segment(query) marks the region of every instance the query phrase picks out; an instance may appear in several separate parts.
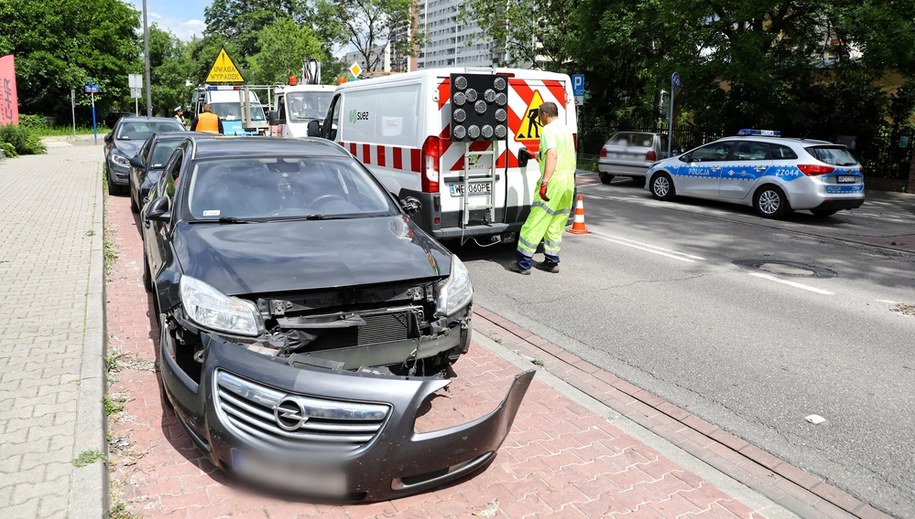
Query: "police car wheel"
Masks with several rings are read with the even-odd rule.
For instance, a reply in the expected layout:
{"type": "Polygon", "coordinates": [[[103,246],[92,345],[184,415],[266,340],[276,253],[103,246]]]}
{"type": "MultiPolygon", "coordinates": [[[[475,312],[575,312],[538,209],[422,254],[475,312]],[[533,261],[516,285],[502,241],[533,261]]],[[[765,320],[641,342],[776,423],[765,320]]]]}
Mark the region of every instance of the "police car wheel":
{"type": "Polygon", "coordinates": [[[614,177],[610,174],[602,172],[600,172],[599,175],[601,182],[608,185],[611,184],[612,181],[614,177]]]}
{"type": "Polygon", "coordinates": [[[754,198],[754,206],[758,214],[765,218],[780,218],[789,212],[789,208],[787,199],[783,191],[779,188],[775,186],[764,186],[757,191],[754,198]]]}
{"type": "Polygon", "coordinates": [[[671,177],[666,173],[662,172],[653,176],[651,182],[651,192],[653,197],[657,199],[666,201],[674,198],[675,194],[673,183],[671,177]]]}

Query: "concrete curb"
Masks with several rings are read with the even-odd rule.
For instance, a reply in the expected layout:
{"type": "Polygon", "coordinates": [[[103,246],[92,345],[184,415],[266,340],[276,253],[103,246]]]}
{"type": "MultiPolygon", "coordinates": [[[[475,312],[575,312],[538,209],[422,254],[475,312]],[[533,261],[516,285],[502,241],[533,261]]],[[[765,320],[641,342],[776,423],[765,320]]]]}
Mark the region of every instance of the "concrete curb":
{"type": "Polygon", "coordinates": [[[79,457],[80,453],[87,450],[95,450],[104,454],[104,461],[92,463],[83,467],[75,468],[71,480],[67,517],[108,518],[108,454],[106,436],[106,417],[103,404],[106,384],[104,360],[105,352],[104,239],[104,209],[105,201],[100,166],[96,172],[94,181],[96,186],[93,225],[94,234],[92,238],[84,338],[81,369],[78,390],[77,419],[73,458],[79,457]]]}

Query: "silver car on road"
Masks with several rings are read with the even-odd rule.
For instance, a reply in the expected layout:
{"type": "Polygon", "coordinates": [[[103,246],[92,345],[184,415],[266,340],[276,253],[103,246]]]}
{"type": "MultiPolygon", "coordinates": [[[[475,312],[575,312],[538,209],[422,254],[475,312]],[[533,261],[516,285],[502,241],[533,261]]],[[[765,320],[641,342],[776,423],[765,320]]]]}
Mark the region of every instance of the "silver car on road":
{"type": "Polygon", "coordinates": [[[793,210],[809,210],[817,216],[829,216],[840,210],[860,207],[865,200],[863,168],[844,146],[826,141],[779,137],[776,131],[743,130],[736,136],[723,138],[652,165],[647,172],[646,188],[659,200],[670,200],[677,196],[683,196],[723,201],[752,206],[760,216],[768,218],[781,218],[793,210]]]}
{"type": "MultiPolygon", "coordinates": [[[[614,176],[628,176],[635,180],[643,180],[648,169],[654,162],[668,157],[668,135],[660,133],[628,131],[621,131],[613,135],[602,147],[599,154],[598,165],[599,177],[604,184],[610,184],[614,176]]],[[[675,142],[672,148],[672,153],[677,154],[679,150],[675,142]]]]}

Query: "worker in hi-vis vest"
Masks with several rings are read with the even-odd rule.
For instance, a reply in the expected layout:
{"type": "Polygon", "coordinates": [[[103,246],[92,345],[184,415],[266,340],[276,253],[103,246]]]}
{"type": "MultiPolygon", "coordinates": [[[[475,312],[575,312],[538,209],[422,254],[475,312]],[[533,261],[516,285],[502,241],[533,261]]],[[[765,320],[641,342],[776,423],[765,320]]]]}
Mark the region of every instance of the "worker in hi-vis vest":
{"type": "Polygon", "coordinates": [[[193,120],[191,124],[191,131],[199,131],[204,132],[224,134],[223,124],[221,119],[217,115],[213,113],[209,103],[203,105],[202,111],[193,120]]]}
{"type": "Polygon", "coordinates": [[[530,212],[520,232],[517,249],[516,260],[511,263],[510,269],[518,273],[528,275],[532,266],[542,271],[558,273],[559,255],[562,236],[572,208],[575,182],[576,159],[573,134],[558,118],[558,106],[552,102],[545,102],[539,108],[538,113],[541,126],[539,146],[538,161],[541,176],[530,212]],[[533,256],[542,239],[545,261],[534,263],[533,256]]]}

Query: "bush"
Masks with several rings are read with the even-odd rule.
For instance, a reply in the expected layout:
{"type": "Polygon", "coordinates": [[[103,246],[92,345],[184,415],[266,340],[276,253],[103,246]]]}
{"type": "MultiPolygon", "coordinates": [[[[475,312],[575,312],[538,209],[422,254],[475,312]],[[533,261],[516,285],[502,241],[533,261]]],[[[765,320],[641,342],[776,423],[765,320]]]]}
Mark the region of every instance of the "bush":
{"type": "Polygon", "coordinates": [[[15,157],[18,155],[13,145],[9,143],[5,142],[0,142],[0,150],[2,150],[6,157],[15,157]]]}
{"type": "Polygon", "coordinates": [[[44,116],[38,115],[26,115],[20,114],[19,119],[19,124],[20,126],[30,130],[39,130],[47,128],[46,122],[44,116]]]}
{"type": "Polygon", "coordinates": [[[46,149],[45,145],[41,142],[37,133],[32,129],[18,125],[6,125],[0,127],[0,143],[9,143],[13,148],[16,154],[22,155],[27,154],[35,154],[44,153],[46,149]]]}

